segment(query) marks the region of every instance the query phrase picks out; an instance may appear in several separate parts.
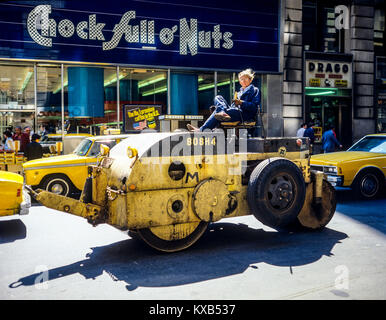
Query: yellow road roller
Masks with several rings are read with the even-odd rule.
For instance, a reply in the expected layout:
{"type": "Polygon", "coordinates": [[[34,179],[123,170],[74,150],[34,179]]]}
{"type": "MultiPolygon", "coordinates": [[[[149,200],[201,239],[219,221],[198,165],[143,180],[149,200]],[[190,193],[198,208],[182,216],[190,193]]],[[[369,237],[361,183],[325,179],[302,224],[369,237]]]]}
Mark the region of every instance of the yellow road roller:
{"type": "Polygon", "coordinates": [[[88,166],[88,177],[79,200],[54,194],[40,189],[30,191],[37,200],[47,207],[84,217],[93,225],[106,223],[137,236],[159,251],[174,252],[188,248],[200,238],[210,223],[221,219],[252,214],[265,225],[278,230],[321,229],[331,220],[336,208],[335,190],[326,180],[323,172],[310,170],[310,147],[308,138],[255,138],[248,136],[248,131],[240,129],[237,134],[233,131],[188,132],[184,131],[163,133],[149,132],[131,136],[110,149],[106,146],[101,146],[101,157],[96,165],[88,166]]]}

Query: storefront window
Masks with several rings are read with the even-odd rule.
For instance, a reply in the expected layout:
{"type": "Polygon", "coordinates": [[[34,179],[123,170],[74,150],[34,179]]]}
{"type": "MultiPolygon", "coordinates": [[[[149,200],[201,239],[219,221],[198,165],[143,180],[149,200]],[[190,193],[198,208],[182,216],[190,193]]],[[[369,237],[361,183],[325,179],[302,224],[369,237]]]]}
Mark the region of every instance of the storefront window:
{"type": "Polygon", "coordinates": [[[215,90],[215,84],[214,73],[213,72],[209,73],[198,73],[198,106],[199,114],[205,116],[203,117],[208,117],[210,114],[210,106],[214,104],[215,90]]]}
{"type": "Polygon", "coordinates": [[[335,27],[335,20],[336,16],[335,11],[335,6],[345,4],[346,1],[335,2],[333,1],[327,1],[323,2],[314,0],[305,0],[303,3],[303,15],[302,13],[303,21],[303,41],[304,49],[308,51],[335,52],[344,52],[345,34],[345,29],[337,30],[335,27]]]}
{"type": "Polygon", "coordinates": [[[167,114],[167,72],[164,70],[132,68],[120,68],[119,75],[119,83],[120,109],[122,113],[123,129],[126,132],[136,131],[146,129],[150,129],[159,130],[159,115],[167,114]]]}
{"type": "Polygon", "coordinates": [[[128,103],[135,104],[158,104],[162,105],[163,112],[166,112],[167,100],[167,72],[164,70],[149,69],[129,68],[120,68],[120,102],[124,104],[128,103]]]}
{"type": "MultiPolygon", "coordinates": [[[[115,67],[104,67],[85,65],[64,65],[64,94],[65,130],[69,133],[82,133],[101,134],[100,127],[102,123],[108,126],[117,127],[116,118],[116,104],[114,110],[115,114],[111,116],[108,102],[112,95],[114,96],[114,91],[113,84],[116,80],[117,76],[115,67]]],[[[61,121],[59,121],[57,126],[61,128],[61,121]]]]}
{"type": "MultiPolygon", "coordinates": [[[[104,116],[97,119],[94,124],[97,129],[100,129],[100,124],[102,123],[106,125],[106,127],[118,127],[117,120],[117,80],[117,70],[115,67],[103,68],[103,82],[104,102],[104,106],[103,108],[104,112],[104,116]]],[[[119,117],[119,122],[122,123],[122,116],[119,117]]],[[[103,133],[99,131],[101,130],[96,130],[96,132],[103,133]]]]}
{"type": "Polygon", "coordinates": [[[323,14],[322,19],[324,25],[323,30],[323,43],[322,47],[324,52],[344,52],[340,48],[340,43],[344,43],[344,40],[340,38],[344,37],[344,33],[343,30],[337,30],[335,27],[335,11],[333,7],[331,8],[323,8],[323,14]]]}
{"type": "MultiPolygon", "coordinates": [[[[101,134],[101,127],[117,128],[117,110],[120,109],[119,125],[122,130],[124,106],[129,104],[144,105],[157,105],[157,113],[162,114],[167,113],[167,71],[154,69],[120,68],[117,74],[117,67],[103,67],[86,65],[64,65],[63,72],[63,82],[64,128],[66,133],[84,133],[101,134]],[[119,107],[117,96],[117,84],[119,80],[119,107]]],[[[36,63],[37,74],[36,85],[36,117],[35,113],[35,103],[34,64],[0,63],[0,128],[3,132],[6,128],[18,126],[24,127],[29,126],[35,131],[41,134],[60,133],[62,128],[62,77],[60,64],[36,63]],[[35,121],[37,126],[35,130],[35,121]]]]}
{"type": "Polygon", "coordinates": [[[0,62],[0,127],[1,133],[3,132],[8,128],[12,127],[12,131],[16,126],[20,126],[23,128],[27,126],[34,128],[35,105],[34,102],[34,68],[33,64],[23,63],[12,63],[0,62]]]}
{"type": "Polygon", "coordinates": [[[380,8],[374,10],[374,51],[376,56],[386,56],[385,43],[384,44],[385,34],[385,10],[380,8]]]}
{"type": "MultiPolygon", "coordinates": [[[[231,103],[232,99],[234,98],[234,94],[235,88],[233,84],[233,73],[221,73],[219,72],[217,76],[217,94],[223,96],[225,100],[231,103]]],[[[235,83],[236,81],[236,75],[235,77],[235,83]]]]}
{"type": "Polygon", "coordinates": [[[377,96],[376,100],[377,114],[377,132],[383,133],[386,132],[386,57],[377,57],[376,62],[376,70],[377,68],[376,77],[376,88],[377,96]]]}
{"type": "Polygon", "coordinates": [[[61,97],[61,66],[52,64],[37,64],[37,111],[36,120],[38,127],[38,133],[41,135],[51,133],[55,133],[61,129],[61,104],[62,106],[61,97]]]}
{"type": "Polygon", "coordinates": [[[319,49],[318,37],[315,34],[317,30],[316,21],[317,23],[317,14],[316,1],[303,1],[302,19],[303,27],[302,25],[303,35],[303,42],[305,50],[318,51],[319,49]]]}
{"type": "MultiPolygon", "coordinates": [[[[4,63],[0,63],[0,107],[1,117],[0,126],[3,131],[10,126],[31,126],[38,134],[61,133],[62,127],[62,111],[64,118],[63,126],[66,133],[80,133],[103,134],[102,127],[119,128],[124,132],[125,107],[142,107],[155,106],[157,115],[168,114],[168,70],[132,68],[83,64],[68,64],[62,65],[58,63],[48,63],[40,62],[28,64],[22,63],[4,63]],[[35,83],[34,70],[36,70],[36,88],[35,83]]],[[[240,90],[237,73],[214,72],[203,72],[199,73],[188,71],[171,70],[171,96],[174,95],[170,105],[179,106],[185,103],[181,108],[172,110],[171,114],[203,115],[204,119],[210,115],[210,107],[213,103],[215,95],[222,95],[230,104],[234,97],[234,93],[240,90]],[[187,83],[194,90],[183,90],[187,83]],[[188,99],[186,93],[191,94],[188,99]]],[[[256,75],[253,84],[260,88],[260,76],[256,75]]],[[[148,126],[140,121],[134,125],[148,126]]]]}

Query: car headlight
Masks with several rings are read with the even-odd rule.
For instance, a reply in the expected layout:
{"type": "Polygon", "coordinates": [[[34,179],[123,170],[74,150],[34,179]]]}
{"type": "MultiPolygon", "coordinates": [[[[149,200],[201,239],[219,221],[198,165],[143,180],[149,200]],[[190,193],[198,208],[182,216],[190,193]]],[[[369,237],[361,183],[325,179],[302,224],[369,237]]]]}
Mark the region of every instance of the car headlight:
{"type": "Polygon", "coordinates": [[[324,173],[329,174],[337,174],[338,172],[337,167],[335,166],[325,166],[324,169],[324,173]]]}

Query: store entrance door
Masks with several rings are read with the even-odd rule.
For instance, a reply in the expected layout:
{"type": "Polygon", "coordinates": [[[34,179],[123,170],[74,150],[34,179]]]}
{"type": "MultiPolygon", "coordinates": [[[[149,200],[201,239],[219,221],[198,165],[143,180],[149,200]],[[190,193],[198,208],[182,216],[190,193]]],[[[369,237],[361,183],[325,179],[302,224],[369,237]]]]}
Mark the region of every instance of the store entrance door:
{"type": "Polygon", "coordinates": [[[352,98],[331,96],[306,96],[306,108],[308,105],[308,112],[306,111],[306,116],[307,122],[312,121],[316,124],[315,125],[322,128],[322,134],[329,129],[331,124],[335,125],[335,130],[338,140],[343,146],[343,150],[351,146],[352,140],[351,99],[352,98]]]}
{"type": "Polygon", "coordinates": [[[351,100],[349,99],[345,99],[347,100],[343,100],[338,104],[339,110],[339,122],[337,128],[337,136],[341,137],[340,138],[339,142],[340,141],[343,146],[343,150],[345,150],[349,148],[352,144],[352,125],[351,104],[351,100]]]}

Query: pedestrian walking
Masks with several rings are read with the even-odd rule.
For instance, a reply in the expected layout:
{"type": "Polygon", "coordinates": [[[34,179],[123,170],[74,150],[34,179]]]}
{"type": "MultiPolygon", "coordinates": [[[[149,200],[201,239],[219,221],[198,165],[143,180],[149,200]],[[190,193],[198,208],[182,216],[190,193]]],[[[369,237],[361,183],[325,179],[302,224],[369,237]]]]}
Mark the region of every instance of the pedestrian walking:
{"type": "Polygon", "coordinates": [[[304,137],[308,137],[310,139],[310,143],[313,144],[315,140],[315,136],[313,126],[314,128],[314,124],[315,123],[311,122],[308,124],[308,128],[306,129],[305,130],[303,135],[304,137]]]}
{"type": "Polygon", "coordinates": [[[302,123],[300,127],[297,131],[297,132],[296,136],[299,137],[303,137],[304,135],[304,133],[307,128],[307,123],[302,123]]]}
{"type": "Polygon", "coordinates": [[[337,140],[335,131],[335,127],[334,125],[330,125],[330,130],[327,131],[323,133],[322,140],[322,147],[324,151],[324,153],[328,153],[333,152],[335,151],[336,147],[342,148],[342,147],[341,143],[337,140]]]}

